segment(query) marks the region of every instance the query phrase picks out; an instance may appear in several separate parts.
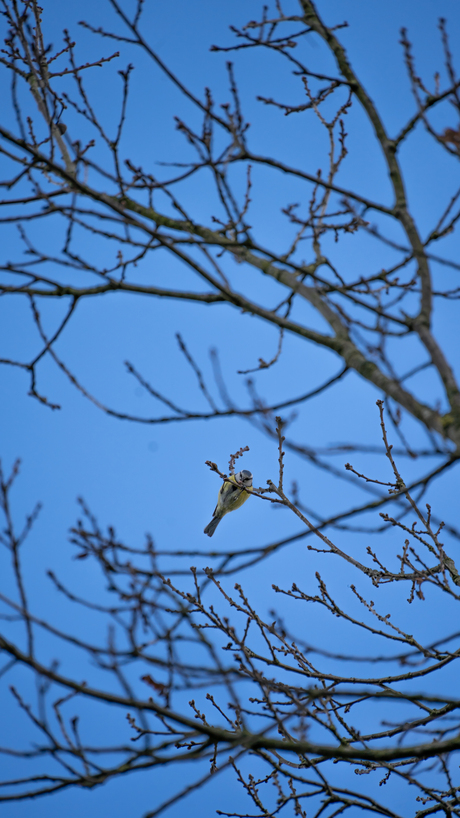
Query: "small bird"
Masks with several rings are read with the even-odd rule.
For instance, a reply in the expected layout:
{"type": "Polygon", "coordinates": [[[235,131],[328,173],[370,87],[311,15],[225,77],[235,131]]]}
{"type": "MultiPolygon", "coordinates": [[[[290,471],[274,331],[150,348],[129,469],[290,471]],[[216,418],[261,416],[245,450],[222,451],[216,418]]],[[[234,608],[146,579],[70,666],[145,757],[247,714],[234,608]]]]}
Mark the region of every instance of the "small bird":
{"type": "Polygon", "coordinates": [[[249,497],[251,492],[253,477],[252,473],[247,470],[242,470],[235,475],[231,475],[222,485],[219,490],[217,504],[211,522],[204,528],[204,533],[211,537],[214,533],[221,519],[228,513],[240,507],[249,497]]]}

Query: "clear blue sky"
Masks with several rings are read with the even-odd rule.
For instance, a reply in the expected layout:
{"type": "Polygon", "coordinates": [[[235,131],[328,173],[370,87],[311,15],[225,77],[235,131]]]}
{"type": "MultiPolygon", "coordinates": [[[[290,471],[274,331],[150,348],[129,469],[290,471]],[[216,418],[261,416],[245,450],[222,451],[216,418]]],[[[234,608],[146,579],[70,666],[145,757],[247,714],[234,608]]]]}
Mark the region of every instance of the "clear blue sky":
{"type": "MultiPolygon", "coordinates": [[[[210,458],[226,471],[229,453],[249,444],[243,465],[253,471],[258,486],[277,476],[276,444],[244,420],[215,420],[152,426],[108,418],[74,389],[52,361],[45,357],[38,370],[40,391],[63,408],[53,412],[28,396],[28,376],[18,368],[0,367],[0,455],[7,471],[18,456],[23,460],[13,507],[18,524],[38,500],[44,507],[25,549],[25,575],[32,607],[38,615],[59,620],[62,627],[102,635],[92,617],[62,604],[45,574],[50,567],[81,595],[96,600],[104,598],[104,582],[90,561],[75,562],[67,531],[79,514],[75,499],[82,495],[103,525],[113,525],[120,537],[141,548],[148,531],[159,549],[206,549],[203,527],[210,520],[219,483],[203,462],[210,458]]],[[[175,333],[180,331],[207,378],[212,376],[208,348],[218,348],[230,391],[246,406],[244,377],[236,374],[274,356],[278,340],[274,329],[225,305],[205,306],[116,294],[80,303],[56,349],[90,392],[117,410],[149,417],[165,412],[123,369],[127,359],[162,393],[196,411],[207,410],[191,370],[178,349],[175,333]]],[[[121,85],[117,72],[131,62],[135,67],[122,154],[157,175],[157,162],[185,161],[191,155],[173,121],[174,114],[196,124],[197,114],[153,64],[135,49],[100,39],[77,26],[80,19],[122,31],[107,3],[84,0],[77,5],[44,0],[44,30],[57,49],[65,26],[77,43],[82,63],[121,49],[120,59],[93,71],[89,85],[94,106],[112,131],[117,120],[121,85]]],[[[328,25],[347,20],[350,26],[339,33],[353,65],[394,136],[415,110],[404,66],[399,31],[407,26],[420,72],[431,85],[435,70],[444,70],[437,19],[446,16],[453,51],[460,54],[460,6],[452,0],[410,0],[385,2],[319,0],[318,7],[328,25]]],[[[229,101],[224,55],[208,51],[211,44],[232,44],[229,24],[241,25],[259,15],[259,2],[177,1],[173,3],[146,3],[143,30],[152,47],[199,97],[209,85],[217,102],[229,101]]],[[[257,95],[301,103],[300,83],[274,60],[241,51],[234,61],[253,149],[315,172],[326,155],[323,140],[311,120],[283,116],[255,101],[257,95]]],[[[98,815],[119,818],[139,816],[162,800],[174,784],[178,771],[168,769],[119,779],[91,792],[71,790],[45,800],[2,806],[5,818],[98,815]]],[[[332,402],[328,392],[302,410],[288,432],[292,440],[305,445],[352,441],[378,446],[380,433],[375,400],[381,395],[352,374],[338,387],[332,402]]],[[[439,147],[432,147],[421,126],[402,153],[411,207],[424,235],[432,226],[458,182],[439,147]]],[[[268,401],[288,399],[315,387],[340,370],[340,361],[325,351],[287,336],[281,362],[257,376],[257,387],[268,401]]],[[[245,576],[245,588],[264,613],[274,605],[271,582],[289,587],[294,580],[312,592],[321,560],[299,541],[245,576]]],[[[391,203],[381,155],[357,106],[349,113],[350,155],[339,182],[385,203],[391,203]]],[[[223,522],[211,544],[217,548],[271,542],[301,530],[295,518],[253,500],[223,522]]],[[[306,202],[307,191],[295,183],[256,171],[251,219],[261,242],[282,249],[288,233],[279,209],[292,201],[306,202]]],[[[326,516],[365,500],[368,495],[287,452],[287,481],[297,480],[304,503],[326,516]]],[[[0,356],[29,360],[41,347],[25,298],[0,299],[0,356]]],[[[360,275],[371,264],[377,271],[392,259],[391,253],[378,245],[348,237],[333,251],[342,268],[360,275]]],[[[193,278],[165,255],[139,264],[139,278],[170,286],[183,286],[193,278]]],[[[187,807],[187,814],[212,815],[223,792],[235,810],[239,799],[234,779],[221,777],[187,807]]],[[[433,326],[458,372],[458,327],[454,303],[442,303],[433,326]]],[[[458,478],[451,471],[433,487],[429,499],[437,516],[452,521],[458,501],[458,478]]],[[[210,186],[191,183],[183,189],[183,204],[206,224],[217,211],[210,186]]],[[[394,605],[407,629],[419,627],[425,614],[420,605],[406,606],[407,588],[380,589],[381,605],[394,605]]],[[[2,679],[2,708],[8,732],[18,746],[31,736],[25,720],[16,713],[7,685],[2,679]]],[[[344,638],[341,626],[317,613],[304,627],[332,651],[344,638]]],[[[81,255],[111,266],[119,247],[82,237],[81,255]]],[[[30,236],[44,249],[62,242],[62,233],[44,219],[30,228],[30,236]]],[[[390,476],[383,458],[355,454],[352,465],[385,481],[390,476]]],[[[330,61],[319,43],[303,45],[303,57],[319,71],[330,71],[330,61]]],[[[127,741],[130,735],[120,711],[95,731],[127,741]]],[[[21,247],[14,227],[3,228],[2,255],[17,258],[21,247]]],[[[331,590],[349,600],[351,576],[342,568],[330,577],[331,590]]],[[[44,322],[50,333],[65,313],[65,303],[43,305],[44,322]]],[[[363,555],[367,541],[345,531],[335,535],[340,546],[363,555]]],[[[63,669],[98,681],[98,671],[79,667],[74,655],[61,656],[63,669]]],[[[419,362],[419,352],[409,346],[401,352],[400,372],[419,362]]],[[[431,464],[403,461],[406,480],[425,472],[431,464]]],[[[422,374],[416,386],[428,401],[439,386],[422,374]]],[[[434,267],[442,286],[457,286],[458,273],[434,267]]],[[[443,248],[449,257],[458,256],[458,239],[453,235],[443,248]]],[[[32,696],[27,672],[20,670],[14,681],[32,696]]],[[[405,426],[414,446],[424,439],[413,422],[405,426]]],[[[94,731],[97,708],[85,704],[84,717],[94,731]]],[[[55,645],[42,638],[43,655],[50,661],[57,653],[55,645]]],[[[387,546],[397,551],[402,539],[390,532],[387,546]]],[[[438,623],[430,620],[424,633],[438,634],[438,623]]],[[[180,805],[165,813],[171,818],[185,814],[180,805]]],[[[439,127],[457,126],[453,116],[439,122],[439,127]]],[[[332,461],[339,469],[349,457],[343,454],[332,461]]],[[[258,285],[246,271],[248,292],[258,285]]],[[[1,553],[0,573],[6,565],[6,554],[1,553]]]]}

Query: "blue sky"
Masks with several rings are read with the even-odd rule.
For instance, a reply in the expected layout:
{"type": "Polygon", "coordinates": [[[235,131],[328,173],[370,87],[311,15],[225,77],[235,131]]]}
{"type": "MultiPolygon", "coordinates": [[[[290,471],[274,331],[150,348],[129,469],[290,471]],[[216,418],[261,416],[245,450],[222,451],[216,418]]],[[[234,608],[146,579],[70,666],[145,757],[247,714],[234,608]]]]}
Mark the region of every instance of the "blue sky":
{"type": "MultiPolygon", "coordinates": [[[[28,396],[27,373],[12,367],[0,367],[0,453],[6,472],[18,456],[23,461],[14,496],[14,511],[18,524],[39,500],[44,507],[24,550],[24,570],[31,606],[40,615],[71,629],[102,635],[102,628],[88,612],[76,611],[60,599],[45,574],[49,567],[76,591],[95,601],[105,597],[104,581],[90,561],[75,562],[67,531],[79,515],[76,498],[82,495],[103,526],[114,525],[119,536],[140,549],[150,531],[159,550],[206,550],[202,531],[213,510],[219,482],[204,464],[210,458],[225,472],[230,453],[249,444],[243,465],[252,470],[258,486],[277,476],[277,445],[253,425],[237,418],[156,425],[131,423],[106,416],[81,396],[47,356],[38,369],[40,391],[62,407],[54,412],[28,396]]],[[[127,359],[162,393],[196,411],[207,410],[194,375],[177,346],[175,335],[179,331],[211,384],[210,348],[218,348],[229,390],[241,405],[248,405],[244,377],[238,373],[274,356],[279,338],[273,328],[226,305],[205,306],[115,294],[81,302],[55,349],[88,390],[115,409],[151,418],[165,410],[144,392],[123,365],[127,359]]],[[[460,7],[451,0],[374,3],[319,0],[318,7],[328,25],[347,19],[349,27],[339,33],[358,76],[378,106],[390,133],[395,135],[415,111],[399,42],[401,25],[408,28],[419,70],[430,85],[435,71],[444,69],[437,19],[446,16],[454,54],[460,45],[460,7]]],[[[122,153],[156,174],[171,172],[155,163],[190,160],[191,151],[175,128],[174,114],[196,125],[199,120],[193,107],[144,55],[124,44],[119,59],[91,72],[89,83],[93,103],[110,131],[116,127],[121,90],[118,72],[130,62],[135,65],[122,153]]],[[[146,3],[143,30],[150,44],[198,97],[208,85],[219,103],[229,100],[224,54],[209,52],[210,44],[231,45],[230,24],[241,25],[260,14],[258,2],[178,1],[166,4],[146,3]]],[[[299,80],[266,55],[241,52],[235,55],[235,69],[253,150],[316,171],[327,155],[321,131],[312,119],[285,117],[254,99],[258,95],[301,103],[299,80]]],[[[302,409],[288,432],[294,441],[308,446],[354,441],[376,447],[381,443],[375,389],[350,373],[333,394],[326,393],[302,409]]],[[[169,794],[178,772],[169,769],[117,780],[91,792],[67,791],[48,800],[2,805],[7,818],[69,815],[141,815],[169,794]]],[[[451,163],[420,126],[401,153],[411,210],[424,236],[432,227],[458,182],[451,163]]],[[[338,357],[287,335],[280,363],[256,376],[258,390],[269,401],[285,400],[314,388],[341,369],[338,357]]],[[[295,200],[307,205],[308,190],[297,182],[255,168],[251,218],[260,242],[282,252],[289,236],[281,208],[295,200]]],[[[389,205],[392,198],[381,155],[361,111],[355,105],[348,117],[349,153],[339,183],[389,205]]],[[[244,575],[245,588],[264,612],[278,602],[271,590],[272,581],[287,587],[301,580],[310,593],[315,589],[315,571],[324,569],[320,556],[308,551],[302,539],[244,575]]],[[[82,63],[120,48],[77,26],[80,19],[122,31],[107,3],[83,1],[77,6],[44,0],[44,30],[57,49],[65,26],[77,43],[82,63]]],[[[221,524],[212,544],[216,549],[267,543],[300,531],[299,522],[287,512],[253,500],[221,524]]],[[[329,515],[366,500],[365,492],[287,452],[286,481],[297,480],[304,503],[321,515],[329,515]]],[[[41,347],[25,298],[0,299],[0,357],[29,360],[41,347]]],[[[392,263],[394,253],[364,237],[342,239],[330,253],[342,270],[357,275],[392,263]]],[[[407,589],[390,587],[379,590],[381,606],[393,606],[405,628],[423,628],[424,639],[436,638],[443,626],[418,603],[407,606],[407,589]]],[[[139,264],[139,277],[166,286],[191,286],[192,275],[164,252],[139,264]]],[[[233,778],[222,776],[188,806],[189,814],[213,815],[220,795],[235,811],[245,805],[233,778]]],[[[434,329],[458,374],[458,320],[454,317],[455,302],[445,302],[434,316],[434,329]]],[[[429,500],[437,516],[453,522],[459,492],[456,472],[450,470],[431,488],[429,500]]],[[[218,209],[209,182],[184,184],[181,202],[205,224],[218,209]]],[[[315,611],[303,626],[333,651],[348,638],[342,625],[315,611]]],[[[114,713],[99,725],[95,705],[85,704],[83,711],[88,730],[129,739],[122,713],[114,713]]],[[[45,251],[62,243],[62,226],[44,219],[29,227],[32,240],[45,251]]],[[[110,267],[119,248],[81,234],[78,252],[110,267]]],[[[7,732],[19,743],[31,737],[25,719],[17,717],[5,682],[2,691],[7,732]]],[[[391,479],[384,457],[353,454],[353,466],[382,480],[391,479]]],[[[331,71],[330,58],[317,41],[302,45],[302,55],[318,71],[331,71]]],[[[350,602],[352,573],[342,567],[329,576],[330,590],[350,602]]],[[[413,388],[429,402],[442,393],[431,375],[422,374],[413,379],[413,388]]],[[[41,306],[45,326],[50,332],[65,315],[65,304],[51,301],[41,306]]],[[[18,258],[22,248],[14,227],[7,226],[2,235],[4,258],[18,258]]],[[[398,372],[406,371],[421,361],[420,352],[408,342],[397,356],[398,372]]],[[[349,532],[336,532],[338,545],[364,555],[367,540],[349,532]]],[[[248,294],[257,294],[259,282],[251,272],[228,266],[248,294]]],[[[458,272],[433,264],[433,274],[442,287],[457,286],[458,272]]],[[[432,463],[403,460],[406,482],[428,470],[432,463]]],[[[406,418],[404,427],[414,447],[425,440],[416,423],[406,418]]],[[[459,254],[455,233],[444,241],[443,252],[449,259],[459,254]]],[[[63,653],[63,669],[83,674],[73,653],[63,653]]],[[[32,695],[28,672],[18,669],[14,682],[32,695]]],[[[401,537],[392,530],[384,546],[392,553],[400,549],[401,537]]],[[[301,308],[297,315],[322,330],[320,318],[301,308]]],[[[439,128],[458,125],[445,109],[436,122],[439,128]]],[[[41,636],[43,655],[54,658],[56,644],[41,636]]],[[[69,111],[68,121],[84,142],[86,131],[69,111]]],[[[165,813],[172,818],[184,814],[180,805],[165,813]]],[[[269,284],[263,297],[274,296],[278,285],[269,284]]],[[[339,469],[349,457],[343,454],[332,461],[339,469]]],[[[7,554],[1,553],[0,572],[6,571],[7,554]]],[[[243,181],[235,173],[236,190],[243,191],[243,181]]],[[[295,622],[298,613],[288,608],[286,617],[295,622]]],[[[392,226],[386,225],[392,238],[402,238],[392,226]]],[[[97,143],[95,156],[103,159],[103,148],[97,143]]],[[[97,680],[97,669],[83,670],[97,680]]],[[[87,282],[83,273],[71,280],[87,282]]],[[[14,129],[11,111],[6,124],[14,129]]]]}

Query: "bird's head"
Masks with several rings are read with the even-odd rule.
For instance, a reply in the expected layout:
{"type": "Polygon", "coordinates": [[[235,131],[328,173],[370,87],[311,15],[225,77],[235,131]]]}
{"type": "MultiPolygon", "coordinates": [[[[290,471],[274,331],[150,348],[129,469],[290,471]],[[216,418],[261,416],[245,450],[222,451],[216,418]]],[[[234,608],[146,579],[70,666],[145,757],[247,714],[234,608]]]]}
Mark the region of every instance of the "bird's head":
{"type": "Polygon", "coordinates": [[[238,484],[246,488],[252,487],[253,481],[253,476],[251,472],[247,470],[242,470],[235,475],[235,479],[238,484]]]}

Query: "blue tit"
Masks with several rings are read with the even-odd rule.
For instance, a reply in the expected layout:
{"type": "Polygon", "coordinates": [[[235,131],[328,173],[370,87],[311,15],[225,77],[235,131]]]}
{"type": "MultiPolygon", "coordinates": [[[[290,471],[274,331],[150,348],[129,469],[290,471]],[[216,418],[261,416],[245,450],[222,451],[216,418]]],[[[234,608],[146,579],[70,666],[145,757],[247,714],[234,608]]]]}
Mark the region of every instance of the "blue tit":
{"type": "Polygon", "coordinates": [[[228,513],[242,506],[250,496],[252,486],[253,476],[251,472],[247,470],[242,470],[235,475],[231,475],[223,484],[219,490],[217,504],[211,522],[204,528],[204,533],[211,537],[214,533],[221,519],[228,513]]]}

